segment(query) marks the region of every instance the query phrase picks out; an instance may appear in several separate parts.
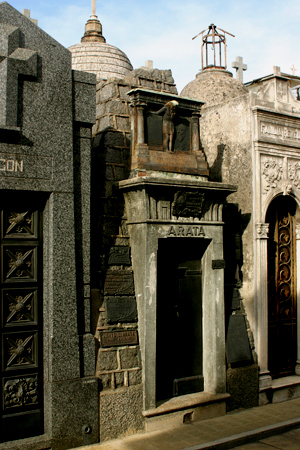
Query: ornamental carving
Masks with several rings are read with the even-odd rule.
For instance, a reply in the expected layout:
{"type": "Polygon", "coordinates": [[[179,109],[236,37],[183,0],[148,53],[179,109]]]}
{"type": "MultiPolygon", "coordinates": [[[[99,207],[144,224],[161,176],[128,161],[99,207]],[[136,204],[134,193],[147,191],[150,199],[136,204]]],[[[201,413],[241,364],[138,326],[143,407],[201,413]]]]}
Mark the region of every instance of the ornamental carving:
{"type": "Polygon", "coordinates": [[[295,228],[295,235],[297,240],[299,240],[300,238],[300,225],[296,225],[295,228]]]}
{"type": "Polygon", "coordinates": [[[259,223],[257,224],[256,225],[256,238],[259,239],[267,239],[268,237],[269,228],[269,224],[263,223],[259,223]]]}
{"type": "Polygon", "coordinates": [[[33,377],[22,378],[12,379],[8,380],[4,385],[4,404],[5,408],[22,407],[20,406],[38,404],[38,381],[36,376],[33,377]]]}
{"type": "Polygon", "coordinates": [[[288,168],[288,175],[289,179],[293,180],[293,184],[299,189],[300,189],[300,163],[298,162],[294,163],[289,163],[288,168]]]}
{"type": "Polygon", "coordinates": [[[32,278],[33,276],[32,270],[33,262],[33,249],[26,251],[12,251],[7,249],[6,251],[8,270],[6,276],[7,279],[12,277],[23,278],[32,278]]]}
{"type": "Polygon", "coordinates": [[[10,337],[6,337],[6,342],[8,350],[7,351],[7,357],[8,359],[6,363],[6,367],[15,366],[26,365],[30,365],[34,364],[34,336],[30,335],[24,339],[20,338],[15,339],[10,337]]]}
{"type": "Polygon", "coordinates": [[[196,217],[200,218],[203,212],[204,198],[204,193],[184,192],[180,191],[175,194],[173,203],[172,204],[172,215],[176,217],[196,217]]]}
{"type": "Polygon", "coordinates": [[[32,235],[34,234],[32,217],[32,213],[28,211],[27,211],[19,213],[20,212],[10,212],[8,218],[8,226],[6,230],[6,235],[15,234],[28,235],[32,235]]]}
{"type": "Polygon", "coordinates": [[[31,291],[25,295],[16,294],[17,291],[10,291],[5,293],[5,304],[4,309],[5,313],[4,317],[7,324],[11,323],[22,322],[34,322],[34,291],[31,291]]]}
{"type": "Polygon", "coordinates": [[[268,159],[269,160],[262,161],[262,174],[265,179],[265,186],[263,192],[264,194],[268,193],[271,189],[273,189],[277,187],[278,183],[282,178],[282,164],[279,164],[276,160],[268,159]]]}

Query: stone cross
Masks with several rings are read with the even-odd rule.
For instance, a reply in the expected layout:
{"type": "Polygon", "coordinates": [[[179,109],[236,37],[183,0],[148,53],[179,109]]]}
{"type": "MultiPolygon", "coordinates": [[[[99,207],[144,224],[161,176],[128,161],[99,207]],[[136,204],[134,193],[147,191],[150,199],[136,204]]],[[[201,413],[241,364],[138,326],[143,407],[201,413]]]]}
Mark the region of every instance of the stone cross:
{"type": "Polygon", "coordinates": [[[235,62],[232,62],[232,68],[235,68],[236,70],[236,79],[242,83],[243,83],[243,71],[247,70],[247,65],[245,64],[243,64],[243,58],[241,57],[237,57],[235,62]]]}
{"type": "Polygon", "coordinates": [[[97,17],[96,14],[96,0],[91,0],[91,17],[97,17]]]}
{"type": "Polygon", "coordinates": [[[23,48],[20,48],[20,42],[21,36],[19,28],[8,24],[1,24],[0,35],[0,126],[9,127],[17,127],[21,125],[18,122],[18,113],[22,109],[21,100],[19,94],[19,76],[33,77],[37,77],[37,54],[35,51],[23,48]]]}
{"type": "Polygon", "coordinates": [[[281,70],[279,66],[273,66],[273,74],[276,76],[281,76],[281,70]]]}
{"type": "Polygon", "coordinates": [[[38,25],[38,20],[34,19],[30,17],[31,13],[29,9],[23,9],[22,12],[23,15],[32,21],[32,23],[35,23],[33,24],[38,25]]]}
{"type": "Polygon", "coordinates": [[[148,60],[145,62],[145,66],[148,70],[152,70],[153,68],[153,62],[152,60],[148,60]]]}
{"type": "Polygon", "coordinates": [[[296,71],[298,70],[294,67],[294,63],[291,68],[293,76],[295,75],[295,71],[296,71]]]}

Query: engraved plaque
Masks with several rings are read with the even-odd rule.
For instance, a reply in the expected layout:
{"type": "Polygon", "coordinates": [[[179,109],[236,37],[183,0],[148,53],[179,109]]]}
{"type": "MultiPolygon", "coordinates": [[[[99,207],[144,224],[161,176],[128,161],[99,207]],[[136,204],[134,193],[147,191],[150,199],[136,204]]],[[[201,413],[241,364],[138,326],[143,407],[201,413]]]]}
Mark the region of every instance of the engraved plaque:
{"type": "Polygon", "coordinates": [[[125,331],[104,331],[100,332],[100,336],[102,347],[120,346],[125,345],[137,345],[138,343],[138,334],[136,330],[127,330],[125,331]]]}
{"type": "Polygon", "coordinates": [[[136,301],[135,297],[107,297],[106,302],[107,322],[112,324],[121,322],[121,323],[137,321],[137,312],[136,301]]]}
{"type": "Polygon", "coordinates": [[[180,192],[180,191],[175,194],[174,201],[172,204],[172,215],[178,217],[196,217],[200,218],[202,214],[203,210],[204,198],[204,193],[184,192],[180,192]]]}
{"type": "Polygon", "coordinates": [[[213,260],[212,263],[212,268],[215,269],[225,269],[225,260],[213,260]]]}
{"type": "Polygon", "coordinates": [[[121,246],[115,246],[110,249],[110,251],[108,261],[109,266],[110,265],[131,265],[130,254],[130,249],[129,247],[121,246]]]}
{"type": "Polygon", "coordinates": [[[133,272],[131,271],[119,270],[121,271],[115,270],[108,270],[106,274],[104,289],[104,295],[134,295],[134,285],[133,272]]]}
{"type": "Polygon", "coordinates": [[[249,343],[248,335],[245,322],[245,319],[243,315],[232,315],[229,319],[226,342],[226,350],[227,362],[230,364],[245,361],[252,361],[252,355],[249,343]]]}

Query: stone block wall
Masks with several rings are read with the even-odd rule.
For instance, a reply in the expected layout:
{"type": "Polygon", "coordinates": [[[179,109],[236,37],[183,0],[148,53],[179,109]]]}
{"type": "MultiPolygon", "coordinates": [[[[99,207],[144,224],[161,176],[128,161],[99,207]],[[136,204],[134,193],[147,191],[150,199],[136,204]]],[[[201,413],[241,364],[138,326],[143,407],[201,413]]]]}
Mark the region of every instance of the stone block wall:
{"type": "Polygon", "coordinates": [[[123,196],[118,190],[118,182],[128,178],[130,174],[130,140],[131,136],[130,99],[127,94],[132,88],[140,87],[172,93],[178,93],[170,71],[148,70],[138,69],[123,79],[110,79],[97,84],[96,105],[96,123],[93,130],[94,138],[92,157],[92,273],[93,331],[99,343],[96,367],[96,375],[100,381],[100,440],[106,440],[142,429],[142,383],[140,350],[138,342],[138,321],[134,291],[133,275],[130,252],[130,242],[127,230],[123,196]],[[122,317],[116,319],[114,307],[117,303],[121,317],[125,310],[130,312],[130,318],[122,317]],[[114,341],[111,346],[103,341],[108,334],[114,341]],[[126,335],[137,339],[126,344],[126,335]],[[116,340],[120,335],[120,345],[116,340]]]}

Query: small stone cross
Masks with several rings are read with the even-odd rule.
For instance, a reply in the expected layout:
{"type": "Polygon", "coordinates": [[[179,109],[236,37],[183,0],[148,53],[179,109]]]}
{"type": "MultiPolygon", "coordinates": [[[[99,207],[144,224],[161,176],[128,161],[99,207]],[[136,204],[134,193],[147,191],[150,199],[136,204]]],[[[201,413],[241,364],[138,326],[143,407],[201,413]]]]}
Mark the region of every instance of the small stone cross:
{"type": "Polygon", "coordinates": [[[19,75],[31,77],[37,77],[37,54],[35,51],[19,47],[21,37],[19,28],[8,24],[1,24],[0,33],[0,126],[11,127],[18,127],[18,112],[23,106],[18,104],[21,101],[19,97],[19,75]]]}
{"type": "Polygon", "coordinates": [[[34,19],[30,17],[31,13],[29,9],[23,9],[22,12],[22,14],[26,17],[31,20],[31,22],[35,24],[36,25],[38,25],[38,20],[34,19]]]}
{"type": "Polygon", "coordinates": [[[294,67],[294,63],[291,68],[293,76],[295,75],[295,71],[296,71],[298,70],[294,67]]]}
{"type": "Polygon", "coordinates": [[[243,58],[241,57],[237,57],[235,62],[232,62],[232,68],[235,68],[236,70],[236,79],[242,83],[243,83],[243,71],[247,70],[247,65],[245,64],[243,64],[243,58]]]}

